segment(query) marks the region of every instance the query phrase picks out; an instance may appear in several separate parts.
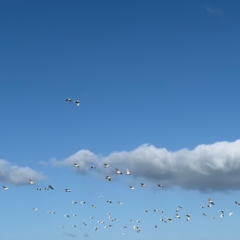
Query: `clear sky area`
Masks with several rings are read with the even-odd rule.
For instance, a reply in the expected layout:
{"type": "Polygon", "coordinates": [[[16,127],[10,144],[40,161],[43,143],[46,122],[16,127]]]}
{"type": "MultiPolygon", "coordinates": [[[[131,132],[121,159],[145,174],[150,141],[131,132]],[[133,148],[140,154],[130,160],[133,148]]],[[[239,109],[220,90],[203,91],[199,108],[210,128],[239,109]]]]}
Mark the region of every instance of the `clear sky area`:
{"type": "Polygon", "coordinates": [[[116,240],[210,240],[239,240],[240,198],[240,14],[240,0],[210,0],[172,0],[166,1],[148,0],[81,0],[77,1],[14,0],[0,2],[0,206],[0,240],[59,240],[63,239],[116,240]]]}

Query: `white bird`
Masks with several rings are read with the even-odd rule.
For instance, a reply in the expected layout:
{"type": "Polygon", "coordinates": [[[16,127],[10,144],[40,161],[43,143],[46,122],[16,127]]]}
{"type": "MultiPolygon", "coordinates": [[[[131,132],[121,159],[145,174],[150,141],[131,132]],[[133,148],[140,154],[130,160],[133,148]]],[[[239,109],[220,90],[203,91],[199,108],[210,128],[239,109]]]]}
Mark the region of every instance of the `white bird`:
{"type": "Polygon", "coordinates": [[[234,213],[232,212],[230,212],[229,215],[230,216],[234,213]]]}
{"type": "Polygon", "coordinates": [[[55,211],[48,211],[49,214],[55,214],[55,211]]]}
{"type": "Polygon", "coordinates": [[[77,201],[72,201],[72,204],[77,204],[77,201]]]}
{"type": "Polygon", "coordinates": [[[123,202],[118,202],[118,205],[121,205],[122,203],[123,202]]]}
{"type": "Polygon", "coordinates": [[[117,168],[115,169],[117,174],[122,174],[122,172],[118,169],[117,168]]]}
{"type": "Polygon", "coordinates": [[[94,227],[95,232],[98,232],[98,228],[96,227],[94,227]]]}
{"type": "Polygon", "coordinates": [[[186,220],[186,221],[190,221],[190,217],[189,216],[186,220]]]}
{"type": "Polygon", "coordinates": [[[168,222],[172,222],[172,218],[168,218],[166,219],[170,221],[168,222]]]}
{"type": "Polygon", "coordinates": [[[187,217],[190,218],[190,214],[186,214],[187,217]]]}
{"type": "Polygon", "coordinates": [[[93,219],[93,216],[90,216],[90,219],[93,219]]]}
{"type": "Polygon", "coordinates": [[[105,163],[104,162],[104,167],[107,168],[109,167],[109,164],[105,163]]]}
{"type": "Polygon", "coordinates": [[[29,184],[31,185],[35,183],[30,179],[29,178],[29,184]]]}
{"type": "Polygon", "coordinates": [[[133,186],[129,186],[130,189],[133,190],[134,190],[134,187],[133,186]]]}
{"type": "Polygon", "coordinates": [[[75,163],[74,164],[73,163],[74,167],[79,167],[79,165],[75,163]]]}
{"type": "Polygon", "coordinates": [[[129,170],[130,169],[126,169],[126,175],[131,175],[131,174],[129,170]]]}
{"type": "Polygon", "coordinates": [[[84,224],[82,225],[87,226],[87,223],[85,222],[82,223],[84,224]]]}
{"type": "Polygon", "coordinates": [[[6,190],[4,191],[8,190],[8,187],[4,186],[1,187],[3,187],[3,190],[6,190]]]}
{"type": "Polygon", "coordinates": [[[96,206],[94,205],[92,205],[92,208],[96,208],[96,206]]]}
{"type": "Polygon", "coordinates": [[[37,208],[33,208],[33,211],[37,211],[37,208]]]}
{"type": "Polygon", "coordinates": [[[163,187],[163,185],[159,184],[158,183],[158,187],[163,187]]]}
{"type": "Polygon", "coordinates": [[[65,192],[71,192],[70,189],[65,189],[65,192]]]}
{"type": "Polygon", "coordinates": [[[74,104],[75,102],[78,107],[80,105],[80,101],[79,100],[75,100],[74,102],[74,104]]]}
{"type": "Polygon", "coordinates": [[[208,197],[208,202],[210,205],[214,205],[214,202],[209,198],[208,197]]]}
{"type": "Polygon", "coordinates": [[[155,210],[154,208],[154,212],[157,212],[156,208],[155,210]]]}
{"type": "Polygon", "coordinates": [[[141,187],[145,187],[146,185],[143,183],[141,183],[141,187]]]}
{"type": "Polygon", "coordinates": [[[181,218],[177,212],[175,215],[175,218],[181,218]]]}
{"type": "Polygon", "coordinates": [[[201,206],[201,208],[204,208],[204,206],[201,206]]]}
{"type": "Polygon", "coordinates": [[[149,210],[145,210],[143,211],[147,213],[148,211],[149,210]]]}
{"type": "Polygon", "coordinates": [[[73,214],[73,217],[76,217],[77,215],[78,214],[73,214]]]}
{"type": "Polygon", "coordinates": [[[80,204],[86,204],[86,201],[81,201],[80,204]]]}
{"type": "Polygon", "coordinates": [[[110,176],[106,176],[105,179],[107,179],[109,181],[113,180],[112,179],[110,176]]]}
{"type": "Polygon", "coordinates": [[[224,210],[219,210],[223,215],[224,215],[224,210]]]}
{"type": "Polygon", "coordinates": [[[67,218],[71,217],[67,214],[65,214],[64,217],[69,217],[67,218]]]}
{"type": "Polygon", "coordinates": [[[71,103],[73,101],[69,98],[67,98],[64,100],[71,103]]]}
{"type": "Polygon", "coordinates": [[[89,168],[96,169],[96,166],[92,166],[89,168]]]}

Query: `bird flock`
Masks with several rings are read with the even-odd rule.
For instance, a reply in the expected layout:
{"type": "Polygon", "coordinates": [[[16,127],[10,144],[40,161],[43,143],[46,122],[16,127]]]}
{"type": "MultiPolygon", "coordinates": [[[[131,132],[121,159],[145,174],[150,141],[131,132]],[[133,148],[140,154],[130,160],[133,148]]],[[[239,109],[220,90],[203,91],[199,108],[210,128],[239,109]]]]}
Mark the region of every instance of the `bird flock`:
{"type": "MultiPolygon", "coordinates": [[[[182,218],[189,222],[191,219],[191,215],[189,212],[181,213],[185,211],[183,207],[179,205],[175,211],[175,215],[171,216],[164,216],[165,210],[161,209],[161,211],[154,207],[151,211],[146,204],[145,206],[146,208],[142,210],[145,214],[152,212],[158,216],[158,222],[152,225],[153,228],[158,229],[160,223],[171,223],[175,220],[177,221],[182,218]]],[[[91,221],[95,221],[96,226],[91,231],[97,232],[108,229],[113,228],[119,220],[108,211],[105,216],[102,216],[102,219],[95,219],[94,215],[90,214],[89,215],[86,220],[81,223],[82,227],[87,227],[90,220],[91,221]]],[[[131,229],[137,233],[141,232],[144,220],[137,219],[133,220],[133,219],[123,219],[126,223],[121,226],[122,229],[120,233],[123,235],[130,229],[131,229]]],[[[115,174],[120,175],[124,175],[128,176],[132,175],[130,170],[127,167],[123,173],[119,168],[113,167],[115,174]]],[[[199,208],[204,209],[215,207],[215,202],[211,198],[207,198],[206,207],[203,205],[199,206],[199,208]]],[[[37,191],[54,191],[53,185],[49,185],[45,187],[36,187],[37,191]]],[[[76,201],[78,200],[72,200],[71,203],[73,205],[89,205],[86,200],[76,201]]],[[[233,215],[233,211],[226,214],[224,210],[220,209],[219,212],[219,217],[224,219],[225,215],[230,217],[233,215]]],[[[71,214],[67,213],[61,217],[67,219],[72,218],[77,219],[78,214],[76,212],[71,214]]],[[[75,228],[79,226],[78,222],[76,219],[76,223],[70,226],[64,224],[58,227],[65,229],[71,227],[75,228]]],[[[104,200],[104,196],[98,196],[99,201],[105,200],[106,204],[113,204],[113,200],[109,199],[104,200]]],[[[202,210],[202,217],[208,217],[208,216],[212,219],[216,219],[216,216],[209,216],[208,212],[202,210]]],[[[111,182],[113,177],[113,176],[106,175],[104,181],[111,182]]],[[[139,182],[139,188],[147,188],[147,184],[143,182],[139,182]]],[[[98,203],[90,203],[91,209],[97,209],[98,203]]],[[[51,215],[55,215],[58,213],[52,210],[45,213],[51,215]]],[[[107,168],[111,167],[109,163],[103,163],[103,168],[107,168]]],[[[64,192],[71,195],[71,190],[65,187],[64,192]]],[[[37,206],[32,207],[32,211],[37,212],[40,210],[37,206]]],[[[156,187],[161,189],[165,186],[157,182],[156,187]]],[[[129,191],[135,191],[135,186],[129,185],[129,191]]],[[[72,167],[77,169],[80,167],[78,163],[74,163],[72,167]]],[[[31,179],[29,179],[29,185],[35,185],[35,182],[31,179]]],[[[124,204],[121,200],[116,202],[119,207],[124,204]]],[[[74,100],[74,102],[77,106],[81,105],[79,100],[74,100]]],[[[8,191],[10,187],[6,186],[2,186],[4,191],[8,191]]],[[[73,102],[70,98],[66,98],[65,101],[71,103],[73,102]]],[[[90,169],[96,169],[96,166],[89,166],[90,169]]],[[[240,205],[240,202],[235,201],[235,205],[240,205]]],[[[97,199],[92,199],[93,202],[97,199]]]]}
{"type": "MultiPolygon", "coordinates": [[[[159,223],[172,223],[176,219],[186,218],[185,219],[187,222],[191,220],[191,213],[185,213],[181,214],[183,207],[179,205],[175,211],[175,216],[163,217],[164,210],[162,209],[159,211],[155,207],[152,211],[147,208],[142,211],[146,213],[150,211],[154,212],[156,215],[159,212],[159,221],[152,226],[153,228],[158,229],[159,227],[159,223]]],[[[94,232],[98,232],[103,229],[113,228],[118,220],[118,218],[114,217],[110,212],[106,212],[107,220],[105,220],[103,215],[102,219],[95,220],[96,225],[93,229],[94,232]]],[[[129,228],[136,232],[136,233],[140,233],[142,229],[142,220],[136,219],[135,220],[131,219],[125,219],[126,223],[122,226],[121,235],[125,235],[125,234],[129,228]]],[[[211,208],[215,206],[215,202],[211,198],[207,198],[206,207],[204,205],[198,206],[202,209],[211,208]]],[[[89,214],[88,219],[82,222],[82,226],[87,227],[89,222],[90,221],[94,221],[95,217],[89,214]]],[[[53,191],[54,189],[53,185],[48,185],[47,187],[41,188],[39,187],[36,188],[37,191],[42,191],[42,189],[46,191],[53,191]]],[[[86,205],[88,203],[85,200],[79,201],[74,200],[70,202],[73,205],[79,205],[77,204],[86,205]]],[[[76,213],[71,214],[67,213],[62,216],[65,218],[77,218],[78,214],[76,213]]],[[[76,223],[71,226],[63,225],[59,226],[60,228],[65,229],[71,227],[75,228],[79,226],[77,220],[76,223]]],[[[225,217],[225,211],[221,209],[219,211],[219,217],[221,218],[225,217]]],[[[115,168],[115,174],[123,175],[123,172],[117,168],[115,168]]],[[[142,182],[138,184],[140,188],[146,188],[147,184],[142,182]]],[[[48,211],[47,213],[50,215],[56,215],[56,211],[48,211]]],[[[108,181],[112,181],[112,177],[106,175],[105,179],[108,181]]],[[[130,169],[126,169],[125,175],[131,175],[130,169]]],[[[96,209],[98,204],[90,204],[92,209],[96,209]]],[[[72,191],[68,188],[64,188],[65,193],[69,193],[72,191]]],[[[105,200],[107,204],[111,204],[114,202],[109,199],[105,200]]],[[[202,212],[203,217],[208,217],[207,211],[202,212]]],[[[29,178],[29,184],[33,185],[35,184],[33,180],[29,178]]],[[[34,207],[31,209],[35,212],[38,212],[38,207],[34,207]]],[[[9,190],[9,187],[5,186],[2,186],[4,191],[9,190]]],[[[155,186],[159,188],[165,187],[159,183],[155,186]]],[[[73,165],[74,168],[79,168],[79,164],[75,163],[73,165]]],[[[110,165],[104,162],[104,168],[108,168],[110,165]]],[[[129,190],[135,190],[134,186],[129,186],[129,190]]],[[[227,215],[230,217],[232,216],[233,212],[229,212],[227,215]]],[[[123,204],[123,202],[119,201],[117,203],[119,206],[123,204]]],[[[235,205],[240,205],[240,202],[235,201],[235,205]]],[[[216,219],[216,216],[210,216],[211,219],[216,219]]],[[[95,169],[95,166],[90,166],[90,169],[95,169]]],[[[98,199],[103,199],[103,196],[99,196],[98,199]]],[[[146,204],[145,207],[149,207],[146,204]]]]}

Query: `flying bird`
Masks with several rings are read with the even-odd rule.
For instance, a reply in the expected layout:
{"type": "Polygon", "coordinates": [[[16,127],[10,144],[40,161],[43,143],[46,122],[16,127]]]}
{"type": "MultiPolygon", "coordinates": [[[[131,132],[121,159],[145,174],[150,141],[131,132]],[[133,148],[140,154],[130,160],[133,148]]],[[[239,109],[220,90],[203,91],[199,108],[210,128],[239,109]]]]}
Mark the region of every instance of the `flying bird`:
{"type": "Polygon", "coordinates": [[[71,103],[73,101],[69,98],[67,98],[64,100],[71,103]]]}
{"type": "Polygon", "coordinates": [[[117,174],[122,174],[122,172],[118,169],[117,168],[115,169],[117,174]]]}
{"type": "Polygon", "coordinates": [[[78,107],[80,105],[80,101],[79,100],[75,100],[74,102],[74,104],[75,102],[78,107]]]}
{"type": "Polygon", "coordinates": [[[104,162],[104,167],[107,168],[109,167],[109,164],[105,163],[104,162]]]}
{"type": "Polygon", "coordinates": [[[4,191],[8,190],[8,187],[4,186],[1,187],[3,187],[3,190],[6,190],[4,191]]]}
{"type": "Polygon", "coordinates": [[[126,169],[126,175],[131,175],[131,171],[130,173],[129,169],[126,169]]]}
{"type": "Polygon", "coordinates": [[[130,189],[133,190],[134,190],[134,187],[133,186],[129,186],[130,189]]]}
{"type": "Polygon", "coordinates": [[[112,179],[110,176],[106,176],[105,179],[107,179],[109,181],[113,180],[112,179]]]}
{"type": "Polygon", "coordinates": [[[30,179],[29,178],[29,184],[31,185],[35,183],[30,179]]]}

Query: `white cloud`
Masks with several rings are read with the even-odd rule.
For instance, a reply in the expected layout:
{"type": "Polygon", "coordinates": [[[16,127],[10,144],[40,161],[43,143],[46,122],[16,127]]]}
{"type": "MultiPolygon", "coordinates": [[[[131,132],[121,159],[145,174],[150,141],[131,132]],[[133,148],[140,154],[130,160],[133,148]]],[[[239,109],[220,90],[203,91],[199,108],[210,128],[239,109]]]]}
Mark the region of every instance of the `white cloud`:
{"type": "Polygon", "coordinates": [[[9,162],[2,159],[0,159],[0,181],[17,185],[27,184],[29,183],[29,179],[31,179],[36,182],[37,181],[43,180],[47,177],[42,174],[28,167],[20,167],[15,165],[11,165],[9,162]]]}
{"type": "Polygon", "coordinates": [[[157,148],[152,145],[145,144],[132,151],[113,152],[109,156],[103,157],[98,156],[88,150],[81,150],[66,159],[62,161],[54,160],[52,163],[56,166],[71,166],[73,169],[73,164],[76,163],[80,166],[77,170],[78,173],[87,173],[92,170],[89,166],[95,165],[99,174],[106,175],[111,171],[114,172],[115,167],[123,171],[127,168],[129,168],[133,177],[141,177],[147,179],[154,184],[159,183],[163,184],[166,187],[177,186],[187,189],[210,190],[223,190],[240,189],[240,140],[233,142],[219,142],[208,145],[205,144],[197,146],[194,150],[182,149],[172,152],[164,148],[157,148]],[[107,169],[103,167],[103,163],[107,163],[111,166],[107,169]]]}
{"type": "Polygon", "coordinates": [[[224,12],[220,9],[214,9],[209,7],[208,6],[207,11],[212,14],[222,15],[223,13],[224,12]]]}

